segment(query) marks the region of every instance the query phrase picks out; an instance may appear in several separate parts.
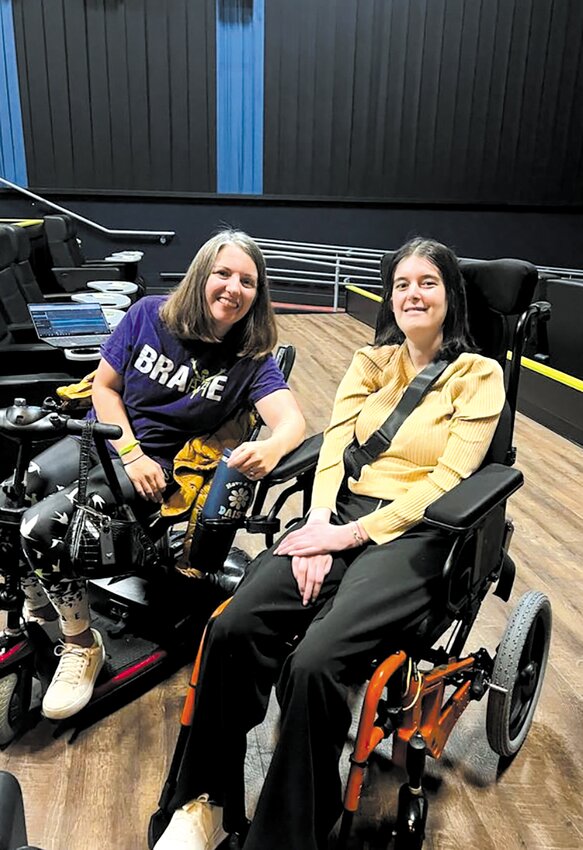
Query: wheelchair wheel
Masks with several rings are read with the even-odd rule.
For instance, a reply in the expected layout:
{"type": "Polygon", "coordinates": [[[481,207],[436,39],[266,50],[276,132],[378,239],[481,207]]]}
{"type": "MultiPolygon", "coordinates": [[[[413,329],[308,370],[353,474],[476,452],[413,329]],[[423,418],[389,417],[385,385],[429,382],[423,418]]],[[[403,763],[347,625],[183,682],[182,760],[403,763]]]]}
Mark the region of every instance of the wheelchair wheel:
{"type": "Polygon", "coordinates": [[[394,832],[394,850],[422,850],[425,837],[425,828],[427,816],[427,799],[425,793],[413,794],[408,785],[404,784],[400,789],[397,819],[394,832]]]}
{"type": "Polygon", "coordinates": [[[0,747],[4,747],[17,736],[24,726],[29,711],[31,695],[32,675],[30,667],[21,667],[20,669],[5,676],[0,679],[0,747]]]}
{"type": "Polygon", "coordinates": [[[515,755],[523,744],[530,728],[542,687],[549,650],[552,618],[550,600],[541,592],[529,591],[522,596],[506,627],[495,658],[492,680],[493,689],[489,690],[486,723],[486,728],[489,744],[498,755],[507,757],[515,755]]]}

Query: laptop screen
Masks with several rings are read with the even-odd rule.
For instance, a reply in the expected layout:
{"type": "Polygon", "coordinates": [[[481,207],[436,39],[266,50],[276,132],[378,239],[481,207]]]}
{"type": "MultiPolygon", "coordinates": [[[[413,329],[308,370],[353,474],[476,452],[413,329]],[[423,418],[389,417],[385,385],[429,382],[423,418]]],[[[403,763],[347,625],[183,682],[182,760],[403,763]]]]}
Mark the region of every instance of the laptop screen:
{"type": "Polygon", "coordinates": [[[55,337],[102,335],[110,333],[110,329],[100,304],[82,303],[44,303],[40,304],[29,304],[28,308],[36,330],[41,339],[49,339],[55,337]]]}

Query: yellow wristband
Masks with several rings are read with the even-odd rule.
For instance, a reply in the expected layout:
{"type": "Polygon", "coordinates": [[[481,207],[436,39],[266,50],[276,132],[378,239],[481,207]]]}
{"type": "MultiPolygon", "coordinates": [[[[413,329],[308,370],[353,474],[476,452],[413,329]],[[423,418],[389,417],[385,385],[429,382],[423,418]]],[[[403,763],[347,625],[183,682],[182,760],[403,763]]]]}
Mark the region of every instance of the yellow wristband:
{"type": "Polygon", "coordinates": [[[140,441],[135,440],[118,450],[119,457],[122,457],[128,454],[140,445],[140,441]]]}

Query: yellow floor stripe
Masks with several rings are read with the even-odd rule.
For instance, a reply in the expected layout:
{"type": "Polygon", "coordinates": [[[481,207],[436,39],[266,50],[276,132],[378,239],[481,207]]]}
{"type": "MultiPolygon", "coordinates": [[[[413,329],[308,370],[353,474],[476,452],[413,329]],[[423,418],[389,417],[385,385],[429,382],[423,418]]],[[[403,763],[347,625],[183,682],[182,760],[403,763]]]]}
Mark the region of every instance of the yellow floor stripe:
{"type": "Polygon", "coordinates": [[[357,294],[378,302],[382,302],[382,297],[371,292],[369,292],[357,286],[353,285],[347,285],[345,288],[357,294]]]}
{"type": "MultiPolygon", "coordinates": [[[[535,372],[580,392],[583,392],[583,380],[582,380],[523,356],[521,359],[521,365],[525,368],[535,372]]],[[[365,290],[355,285],[347,285],[346,289],[350,291],[374,301],[382,302],[382,298],[374,293],[365,290]]],[[[511,352],[508,352],[508,359],[511,359],[511,352]]]]}
{"type": "MultiPolygon", "coordinates": [[[[535,372],[580,392],[583,392],[583,380],[579,379],[568,374],[531,359],[523,356],[521,359],[521,365],[525,368],[535,372]]],[[[507,352],[508,359],[511,359],[511,352],[507,352]]]]}

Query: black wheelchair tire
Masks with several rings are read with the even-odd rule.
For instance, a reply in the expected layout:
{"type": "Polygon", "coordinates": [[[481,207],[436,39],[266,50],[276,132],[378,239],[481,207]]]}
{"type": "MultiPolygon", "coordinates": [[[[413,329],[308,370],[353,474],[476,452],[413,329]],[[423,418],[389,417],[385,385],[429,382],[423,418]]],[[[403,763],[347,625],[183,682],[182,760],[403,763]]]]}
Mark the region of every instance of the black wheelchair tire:
{"type": "Polygon", "coordinates": [[[427,801],[425,795],[415,796],[410,793],[407,786],[403,786],[400,794],[398,814],[394,832],[394,850],[422,850],[425,837],[425,826],[427,815],[427,801]]]}
{"type": "Polygon", "coordinates": [[[491,681],[495,688],[501,688],[505,691],[489,689],[486,722],[486,730],[489,743],[494,752],[503,757],[513,757],[522,746],[530,729],[542,687],[549,651],[552,620],[551,605],[547,595],[537,591],[528,591],[520,599],[507,625],[496,654],[491,681]]]}
{"type": "Polygon", "coordinates": [[[22,667],[0,678],[0,747],[5,747],[17,736],[24,727],[30,706],[32,679],[32,674],[29,667],[22,667]]]}

